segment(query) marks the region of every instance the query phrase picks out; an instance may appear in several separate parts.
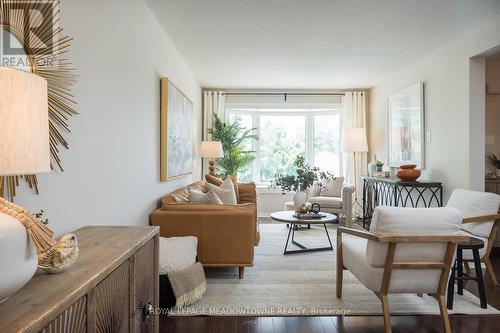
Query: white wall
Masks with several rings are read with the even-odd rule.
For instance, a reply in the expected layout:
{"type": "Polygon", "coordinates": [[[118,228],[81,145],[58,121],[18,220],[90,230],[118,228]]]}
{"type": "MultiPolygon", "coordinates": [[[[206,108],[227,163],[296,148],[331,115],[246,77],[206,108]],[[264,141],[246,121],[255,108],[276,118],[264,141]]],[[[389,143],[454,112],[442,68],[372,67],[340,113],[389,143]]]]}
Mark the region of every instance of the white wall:
{"type": "MultiPolygon", "coordinates": [[[[497,154],[497,157],[500,153],[500,95],[496,94],[494,95],[490,94],[486,96],[486,134],[492,136],[493,140],[493,145],[487,145],[485,150],[497,154]]],[[[486,61],[486,82],[491,91],[500,91],[500,58],[488,58],[486,61]]],[[[487,167],[488,172],[495,171],[489,167],[487,167]]]]}
{"type": "MultiPolygon", "coordinates": [[[[500,18],[492,21],[454,41],[421,60],[393,74],[370,90],[369,127],[369,134],[371,154],[376,153],[379,159],[387,160],[387,98],[393,92],[418,81],[424,81],[425,87],[426,130],[431,133],[431,142],[426,144],[426,170],[424,170],[422,179],[430,179],[444,181],[446,199],[455,187],[479,189],[484,186],[483,174],[484,166],[484,107],[470,109],[469,79],[469,69],[476,63],[471,58],[500,44],[500,18]],[[482,120],[483,130],[472,132],[482,120]],[[474,152],[474,158],[470,159],[470,151],[474,152]],[[474,177],[477,172],[480,177],[474,177]]],[[[478,87],[484,101],[484,85],[478,87]]]]}
{"type": "Polygon", "coordinates": [[[188,67],[143,1],[131,0],[66,0],[62,2],[61,25],[74,40],[69,58],[80,74],[75,91],[80,115],[71,120],[70,150],[61,153],[66,172],[40,175],[40,196],[35,196],[23,185],[19,188],[20,192],[15,201],[33,211],[43,208],[51,222],[49,226],[58,233],[66,232],[85,225],[147,225],[149,213],[155,208],[160,197],[170,191],[201,177],[199,159],[195,158],[194,175],[163,183],[159,182],[160,94],[160,76],[167,76],[194,101],[194,127],[195,157],[201,138],[201,90],[188,67]]]}

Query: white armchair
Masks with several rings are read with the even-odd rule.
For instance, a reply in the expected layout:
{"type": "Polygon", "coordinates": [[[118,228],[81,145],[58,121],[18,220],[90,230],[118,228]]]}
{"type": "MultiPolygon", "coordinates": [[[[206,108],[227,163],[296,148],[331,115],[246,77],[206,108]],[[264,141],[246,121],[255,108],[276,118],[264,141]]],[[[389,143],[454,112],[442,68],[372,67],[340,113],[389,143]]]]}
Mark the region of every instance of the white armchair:
{"type": "MultiPolygon", "coordinates": [[[[329,182],[322,189],[320,186],[316,185],[305,190],[308,197],[307,204],[318,203],[321,207],[321,211],[336,214],[343,223],[347,226],[351,226],[353,205],[354,186],[344,183],[344,177],[336,177],[335,179],[329,182]]],[[[285,202],[285,210],[294,210],[293,202],[285,202]]]]}
{"type": "MultiPolygon", "coordinates": [[[[498,282],[489,258],[500,222],[500,216],[498,213],[500,206],[500,196],[494,193],[482,192],[459,189],[455,189],[450,197],[446,206],[458,209],[460,212],[463,224],[461,228],[461,232],[466,235],[481,239],[484,243],[484,247],[478,251],[481,259],[485,265],[488,273],[494,285],[498,287],[498,282]]],[[[465,251],[463,254],[463,260],[466,264],[466,269],[470,270],[468,262],[473,262],[472,251],[465,251]]]]}
{"type": "Polygon", "coordinates": [[[338,299],[342,297],[342,288],[343,270],[347,269],[366,287],[374,292],[382,302],[384,321],[386,332],[391,332],[390,316],[388,304],[388,294],[400,294],[404,293],[417,294],[428,293],[434,295],[438,302],[445,332],[451,332],[447,311],[445,295],[450,269],[455,253],[457,242],[466,241],[469,237],[462,235],[456,235],[460,229],[461,222],[459,210],[451,208],[405,208],[380,206],[375,209],[369,233],[368,231],[339,227],[337,233],[337,280],[336,290],[338,299]]]}

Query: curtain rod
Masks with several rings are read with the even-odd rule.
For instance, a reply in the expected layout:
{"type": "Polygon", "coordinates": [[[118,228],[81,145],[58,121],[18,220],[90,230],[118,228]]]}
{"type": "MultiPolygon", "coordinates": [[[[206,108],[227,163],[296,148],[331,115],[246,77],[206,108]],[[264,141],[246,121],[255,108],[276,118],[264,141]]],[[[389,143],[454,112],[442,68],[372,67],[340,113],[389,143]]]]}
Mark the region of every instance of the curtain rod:
{"type": "Polygon", "coordinates": [[[283,92],[285,93],[275,92],[276,93],[270,92],[261,92],[263,93],[255,92],[223,92],[223,94],[228,95],[245,95],[266,96],[309,96],[307,95],[316,96],[343,96],[346,94],[344,93],[293,93],[283,92]]]}

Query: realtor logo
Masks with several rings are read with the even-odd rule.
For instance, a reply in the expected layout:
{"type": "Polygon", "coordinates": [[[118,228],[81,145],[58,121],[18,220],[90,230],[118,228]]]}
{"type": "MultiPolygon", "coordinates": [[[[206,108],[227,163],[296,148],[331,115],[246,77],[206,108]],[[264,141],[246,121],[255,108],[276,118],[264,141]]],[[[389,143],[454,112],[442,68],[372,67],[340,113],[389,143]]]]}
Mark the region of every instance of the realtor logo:
{"type": "Polygon", "coordinates": [[[0,0],[1,5],[0,14],[0,65],[4,66],[17,67],[28,66],[30,60],[35,58],[39,61],[47,61],[55,52],[57,36],[59,29],[57,25],[57,17],[59,4],[59,0],[0,0]]]}

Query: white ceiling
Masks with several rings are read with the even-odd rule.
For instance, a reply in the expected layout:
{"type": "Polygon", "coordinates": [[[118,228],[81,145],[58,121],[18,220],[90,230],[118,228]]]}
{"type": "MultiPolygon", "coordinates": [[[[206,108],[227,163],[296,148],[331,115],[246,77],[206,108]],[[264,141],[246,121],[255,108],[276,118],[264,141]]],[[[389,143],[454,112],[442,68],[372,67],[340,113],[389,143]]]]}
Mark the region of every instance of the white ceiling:
{"type": "Polygon", "coordinates": [[[281,0],[145,0],[149,6],[192,69],[198,81],[205,87],[234,88],[328,88],[332,89],[369,87],[379,82],[389,73],[397,70],[459,37],[467,31],[500,15],[500,0],[281,0]]]}

